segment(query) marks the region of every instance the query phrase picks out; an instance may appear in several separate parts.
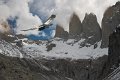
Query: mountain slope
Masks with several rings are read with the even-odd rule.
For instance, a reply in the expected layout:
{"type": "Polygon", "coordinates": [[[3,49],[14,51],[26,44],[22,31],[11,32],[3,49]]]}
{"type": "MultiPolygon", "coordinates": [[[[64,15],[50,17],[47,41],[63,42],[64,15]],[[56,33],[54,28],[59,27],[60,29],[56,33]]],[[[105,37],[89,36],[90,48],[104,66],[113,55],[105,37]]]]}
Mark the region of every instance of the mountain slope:
{"type": "Polygon", "coordinates": [[[115,29],[120,23],[120,1],[118,2],[114,5],[108,8],[104,14],[102,21],[102,41],[101,48],[105,48],[108,47],[109,42],[109,38],[110,34],[112,34],[115,29]]]}
{"type": "Polygon", "coordinates": [[[35,80],[98,80],[100,76],[100,73],[102,69],[102,65],[103,66],[106,59],[106,56],[100,58],[96,60],[74,60],[74,61],[62,59],[49,60],[43,59],[37,59],[39,60],[33,59],[22,58],[8,57],[4,56],[0,54],[0,79],[3,80],[35,80]]]}

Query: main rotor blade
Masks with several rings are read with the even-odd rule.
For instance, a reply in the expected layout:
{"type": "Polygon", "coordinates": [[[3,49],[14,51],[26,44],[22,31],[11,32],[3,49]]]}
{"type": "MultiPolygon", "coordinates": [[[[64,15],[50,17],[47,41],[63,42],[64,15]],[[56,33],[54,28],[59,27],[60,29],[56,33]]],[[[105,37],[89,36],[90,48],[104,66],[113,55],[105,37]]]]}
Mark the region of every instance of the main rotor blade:
{"type": "Polygon", "coordinates": [[[29,28],[31,29],[21,30],[22,31],[26,31],[38,29],[39,28],[29,28]]]}

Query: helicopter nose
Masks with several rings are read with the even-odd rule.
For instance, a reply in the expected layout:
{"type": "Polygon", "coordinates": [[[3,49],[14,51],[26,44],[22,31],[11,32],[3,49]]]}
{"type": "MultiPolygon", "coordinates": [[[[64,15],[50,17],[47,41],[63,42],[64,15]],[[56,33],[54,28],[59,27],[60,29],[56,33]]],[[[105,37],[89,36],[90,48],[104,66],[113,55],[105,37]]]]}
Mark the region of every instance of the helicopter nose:
{"type": "Polygon", "coordinates": [[[55,15],[51,15],[52,18],[55,18],[57,16],[55,15]]]}

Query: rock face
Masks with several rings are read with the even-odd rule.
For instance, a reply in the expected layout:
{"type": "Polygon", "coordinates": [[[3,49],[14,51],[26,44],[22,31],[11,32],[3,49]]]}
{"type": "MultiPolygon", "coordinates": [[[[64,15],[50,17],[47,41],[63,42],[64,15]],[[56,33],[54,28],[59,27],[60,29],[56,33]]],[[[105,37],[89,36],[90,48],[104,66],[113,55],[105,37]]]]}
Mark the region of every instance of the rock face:
{"type": "Polygon", "coordinates": [[[46,46],[47,50],[48,51],[52,50],[53,47],[57,47],[55,46],[57,45],[52,43],[46,46]]]}
{"type": "Polygon", "coordinates": [[[112,71],[118,67],[119,67],[120,63],[120,27],[118,27],[117,29],[116,27],[116,32],[114,32],[110,35],[109,40],[109,48],[108,55],[108,59],[103,69],[104,73],[103,71],[104,75],[105,76],[111,73],[112,71]]]}
{"type": "Polygon", "coordinates": [[[55,37],[64,38],[62,39],[67,39],[68,37],[68,32],[64,30],[61,26],[57,25],[56,28],[56,32],[55,37]]]}
{"type": "Polygon", "coordinates": [[[88,14],[86,13],[85,17],[82,23],[83,31],[83,36],[82,37],[86,39],[85,42],[86,43],[92,44],[92,45],[101,40],[101,29],[97,21],[97,19],[96,15],[92,14],[93,13],[88,14]]]}
{"type": "Polygon", "coordinates": [[[18,38],[9,36],[11,34],[7,33],[0,33],[0,39],[2,39],[8,42],[12,42],[18,38]]]}
{"type": "Polygon", "coordinates": [[[114,31],[114,33],[110,35],[109,42],[109,46],[108,59],[109,63],[110,61],[110,66],[113,66],[114,68],[119,66],[120,62],[120,50],[119,52],[120,48],[120,40],[119,42],[120,38],[120,27],[117,27],[119,28],[115,28],[117,29],[115,33],[114,31]]]}
{"type": "Polygon", "coordinates": [[[41,64],[41,62],[37,62],[36,60],[30,59],[24,59],[16,58],[6,57],[2,55],[0,55],[0,79],[3,80],[68,80],[68,79],[62,76],[60,76],[56,73],[48,68],[41,64]]]}
{"type": "Polygon", "coordinates": [[[96,15],[92,14],[93,13],[88,14],[86,13],[85,17],[82,23],[83,27],[83,31],[85,38],[87,37],[91,37],[96,38],[96,41],[100,41],[101,37],[101,29],[97,21],[97,19],[96,15]]]}
{"type": "Polygon", "coordinates": [[[10,33],[10,27],[8,23],[9,22],[4,22],[4,21],[0,23],[0,33],[10,33]]]}
{"type": "Polygon", "coordinates": [[[53,60],[40,60],[28,59],[22,58],[24,59],[17,58],[7,57],[0,54],[0,79],[3,80],[34,80],[99,80],[99,78],[100,72],[104,63],[105,57],[101,58],[100,58],[97,60],[82,60],[72,61],[63,59],[53,60]]]}
{"type": "Polygon", "coordinates": [[[102,20],[102,41],[101,48],[102,48],[108,47],[109,40],[109,36],[115,29],[120,23],[120,2],[118,2],[113,6],[108,8],[104,14],[104,16],[102,20]]]}
{"type": "Polygon", "coordinates": [[[70,20],[69,27],[69,34],[70,38],[74,38],[82,33],[82,25],[80,20],[78,16],[74,13],[71,18],[70,20]]]}
{"type": "Polygon", "coordinates": [[[53,60],[45,63],[45,65],[46,65],[50,68],[51,68],[55,71],[57,71],[57,73],[62,74],[67,77],[74,80],[99,80],[100,78],[100,74],[102,73],[100,73],[104,64],[104,62],[106,58],[106,56],[103,57],[96,60],[88,59],[90,60],[77,60],[73,61],[65,60],[53,60]]]}

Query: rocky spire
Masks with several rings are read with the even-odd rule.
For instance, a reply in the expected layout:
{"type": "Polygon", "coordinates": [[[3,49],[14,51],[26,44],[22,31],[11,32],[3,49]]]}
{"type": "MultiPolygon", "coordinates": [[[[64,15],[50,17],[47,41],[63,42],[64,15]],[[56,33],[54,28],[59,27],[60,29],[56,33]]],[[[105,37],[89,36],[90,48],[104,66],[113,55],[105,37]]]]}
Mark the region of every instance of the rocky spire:
{"type": "Polygon", "coordinates": [[[70,37],[77,36],[75,35],[80,35],[82,32],[82,25],[80,20],[78,16],[74,13],[71,18],[70,20],[69,27],[69,31],[70,37]]]}
{"type": "Polygon", "coordinates": [[[108,46],[109,40],[109,34],[110,36],[111,32],[112,34],[115,29],[120,23],[120,2],[117,2],[114,6],[110,7],[105,11],[102,21],[102,41],[101,48],[109,47],[108,46]]]}
{"type": "Polygon", "coordinates": [[[58,25],[56,26],[56,30],[55,37],[57,37],[67,39],[68,37],[68,32],[63,29],[60,25],[58,25]]]}
{"type": "Polygon", "coordinates": [[[101,40],[101,29],[97,21],[97,19],[96,15],[95,15],[92,13],[88,14],[86,13],[85,17],[82,23],[83,29],[83,37],[86,39],[88,39],[88,43],[93,44],[101,40]]]}

